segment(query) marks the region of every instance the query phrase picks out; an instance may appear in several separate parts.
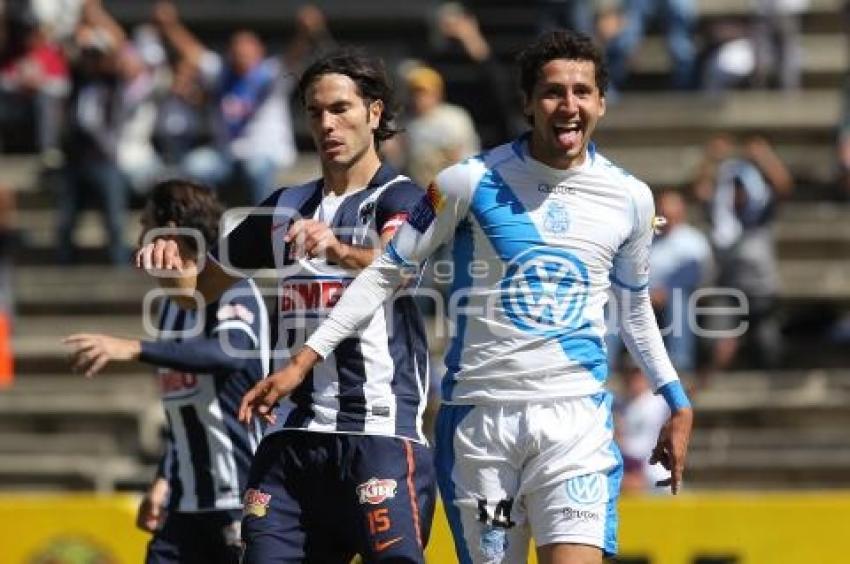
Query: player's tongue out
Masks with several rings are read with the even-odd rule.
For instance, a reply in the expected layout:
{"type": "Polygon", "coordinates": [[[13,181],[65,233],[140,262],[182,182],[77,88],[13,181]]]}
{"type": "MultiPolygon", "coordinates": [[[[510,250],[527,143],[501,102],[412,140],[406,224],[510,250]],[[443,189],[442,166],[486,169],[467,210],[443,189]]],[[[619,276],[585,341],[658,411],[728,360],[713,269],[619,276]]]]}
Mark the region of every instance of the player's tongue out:
{"type": "Polygon", "coordinates": [[[558,143],[563,149],[574,149],[581,141],[581,127],[578,123],[554,126],[555,135],[558,143]]]}

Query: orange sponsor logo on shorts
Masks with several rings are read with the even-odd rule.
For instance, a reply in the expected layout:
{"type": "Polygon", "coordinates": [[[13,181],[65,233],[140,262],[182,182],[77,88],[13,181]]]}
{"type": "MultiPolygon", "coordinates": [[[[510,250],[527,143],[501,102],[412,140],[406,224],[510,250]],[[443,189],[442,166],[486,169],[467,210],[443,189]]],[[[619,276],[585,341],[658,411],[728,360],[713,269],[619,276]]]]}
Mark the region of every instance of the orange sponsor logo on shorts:
{"type": "Polygon", "coordinates": [[[255,489],[248,489],[245,494],[243,502],[243,513],[247,515],[249,514],[258,517],[265,517],[271,499],[271,495],[255,489]]]}

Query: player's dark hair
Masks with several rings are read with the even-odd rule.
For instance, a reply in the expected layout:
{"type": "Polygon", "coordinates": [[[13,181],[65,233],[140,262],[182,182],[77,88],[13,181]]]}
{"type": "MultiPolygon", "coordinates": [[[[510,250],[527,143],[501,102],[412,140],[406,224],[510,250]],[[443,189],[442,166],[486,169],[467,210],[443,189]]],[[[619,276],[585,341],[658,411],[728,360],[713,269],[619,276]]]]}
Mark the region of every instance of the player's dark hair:
{"type": "MultiPolygon", "coordinates": [[[[180,179],[171,179],[156,184],[150,192],[145,209],[147,228],[167,227],[172,221],[175,227],[197,229],[207,244],[217,241],[219,230],[219,221],[224,208],[211,188],[188,180],[180,179]]],[[[197,240],[193,237],[182,237],[181,241],[194,253],[198,253],[197,240]]]]}
{"type": "Polygon", "coordinates": [[[516,60],[520,71],[520,85],[523,92],[527,97],[531,98],[535,84],[540,74],[542,67],[550,61],[557,59],[588,61],[594,63],[596,85],[603,97],[608,87],[608,70],[602,52],[590,38],[582,34],[571,31],[557,30],[542,34],[526,48],[519,53],[516,60]]]}
{"type": "Polygon", "coordinates": [[[368,104],[379,99],[384,104],[378,126],[374,133],[376,147],[382,142],[396,135],[400,130],[395,123],[397,110],[394,99],[392,84],[381,59],[370,56],[360,49],[346,48],[328,54],[311,64],[303,73],[298,83],[297,92],[302,105],[306,104],[306,93],[311,84],[323,75],[332,74],[339,74],[347,76],[356,84],[358,93],[368,104]]]}

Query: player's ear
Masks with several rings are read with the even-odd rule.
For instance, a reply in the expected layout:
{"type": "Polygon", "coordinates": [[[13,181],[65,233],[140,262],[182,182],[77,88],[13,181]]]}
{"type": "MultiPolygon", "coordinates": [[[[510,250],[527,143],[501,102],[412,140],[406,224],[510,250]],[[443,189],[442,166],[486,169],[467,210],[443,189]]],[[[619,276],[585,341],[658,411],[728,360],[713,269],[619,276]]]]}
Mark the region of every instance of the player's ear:
{"type": "Polygon", "coordinates": [[[380,123],[380,119],[384,110],[384,103],[381,99],[370,101],[367,109],[368,111],[368,122],[371,129],[374,130],[378,129],[380,123]]]}

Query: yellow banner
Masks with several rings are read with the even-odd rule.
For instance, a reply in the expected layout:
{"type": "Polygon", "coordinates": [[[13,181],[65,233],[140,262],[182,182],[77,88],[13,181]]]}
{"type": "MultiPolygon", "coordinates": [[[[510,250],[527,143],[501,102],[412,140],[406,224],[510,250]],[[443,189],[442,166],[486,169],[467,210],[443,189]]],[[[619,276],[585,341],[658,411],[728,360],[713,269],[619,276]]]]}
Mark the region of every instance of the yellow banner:
{"type": "MultiPolygon", "coordinates": [[[[689,564],[703,558],[738,564],[787,564],[837,562],[846,560],[846,546],[850,538],[850,492],[802,494],[724,493],[623,499],[620,505],[621,556],[642,559],[649,564],[689,564]]],[[[22,494],[0,496],[0,563],[5,564],[137,564],[142,562],[148,537],[133,527],[138,498],[128,495],[103,496],[22,494]]],[[[446,564],[456,562],[449,532],[443,513],[439,507],[428,552],[428,562],[446,564]]]]}

